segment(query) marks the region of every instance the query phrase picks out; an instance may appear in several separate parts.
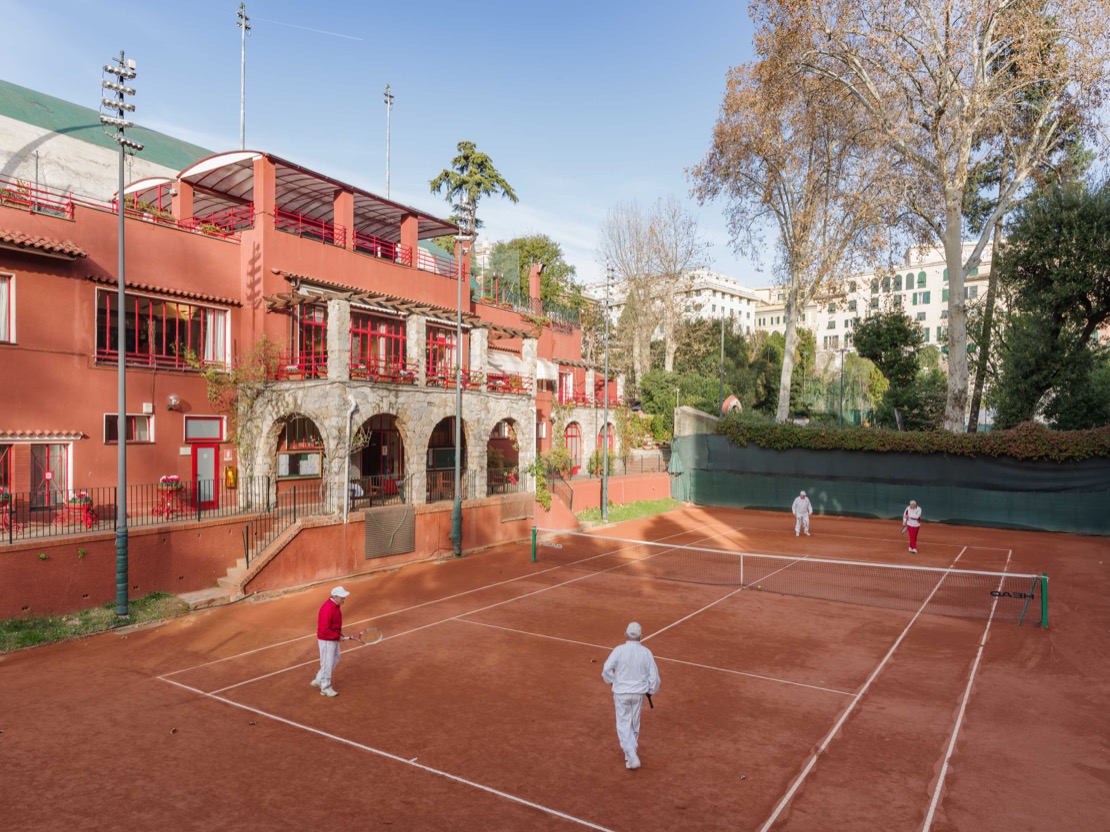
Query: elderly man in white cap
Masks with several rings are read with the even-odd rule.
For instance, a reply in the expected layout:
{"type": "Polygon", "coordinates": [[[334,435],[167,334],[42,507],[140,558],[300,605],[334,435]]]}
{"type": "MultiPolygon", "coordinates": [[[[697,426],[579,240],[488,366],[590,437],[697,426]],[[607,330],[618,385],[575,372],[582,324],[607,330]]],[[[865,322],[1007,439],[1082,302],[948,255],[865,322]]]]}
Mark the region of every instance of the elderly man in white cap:
{"type": "Polygon", "coordinates": [[[642,707],[645,694],[649,696],[658,692],[660,685],[660,677],[652,652],[640,643],[642,628],[637,622],[631,622],[626,629],[626,642],[614,649],[604,664],[602,675],[604,681],[612,686],[615,708],[618,740],[625,756],[626,769],[632,770],[640,768],[640,761],[637,753],[642,707]]]}
{"type": "Polygon", "coordinates": [[[343,586],[336,586],[331,591],[330,597],[324,602],[319,611],[317,636],[320,656],[320,669],[310,684],[320,690],[321,696],[334,697],[339,694],[331,685],[333,671],[340,659],[339,643],[343,639],[341,606],[350,593],[343,586]]]}
{"type": "Polygon", "coordinates": [[[812,512],[812,505],[803,489],[793,502],[792,507],[792,512],[796,518],[795,527],[795,535],[799,536],[800,530],[804,530],[805,535],[810,536],[810,516],[812,512]]]}

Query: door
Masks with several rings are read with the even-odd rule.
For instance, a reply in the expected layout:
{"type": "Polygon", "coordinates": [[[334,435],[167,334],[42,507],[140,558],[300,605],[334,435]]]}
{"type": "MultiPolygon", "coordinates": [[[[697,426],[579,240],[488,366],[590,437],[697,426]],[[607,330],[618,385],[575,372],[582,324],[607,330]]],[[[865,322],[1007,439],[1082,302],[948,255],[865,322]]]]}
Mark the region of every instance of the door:
{"type": "Polygon", "coordinates": [[[194,444],[192,448],[193,477],[198,508],[205,510],[218,508],[218,501],[219,491],[217,481],[218,452],[219,446],[214,444],[194,444]]]}
{"type": "Polygon", "coordinates": [[[65,500],[67,492],[67,444],[35,444],[31,446],[32,466],[32,507],[42,509],[60,506],[65,500]]]}

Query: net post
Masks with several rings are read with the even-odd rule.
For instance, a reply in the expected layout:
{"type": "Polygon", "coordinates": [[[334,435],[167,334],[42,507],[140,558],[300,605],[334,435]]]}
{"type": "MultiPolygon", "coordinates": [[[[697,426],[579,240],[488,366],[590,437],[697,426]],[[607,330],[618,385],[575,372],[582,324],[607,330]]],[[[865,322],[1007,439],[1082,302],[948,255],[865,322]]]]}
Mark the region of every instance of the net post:
{"type": "Polygon", "coordinates": [[[1040,580],[1041,586],[1041,627],[1047,630],[1048,626],[1048,575],[1042,573],[1040,580]]]}
{"type": "Polygon", "coordinates": [[[537,559],[537,527],[533,525],[531,531],[531,562],[535,563],[537,559]]]}

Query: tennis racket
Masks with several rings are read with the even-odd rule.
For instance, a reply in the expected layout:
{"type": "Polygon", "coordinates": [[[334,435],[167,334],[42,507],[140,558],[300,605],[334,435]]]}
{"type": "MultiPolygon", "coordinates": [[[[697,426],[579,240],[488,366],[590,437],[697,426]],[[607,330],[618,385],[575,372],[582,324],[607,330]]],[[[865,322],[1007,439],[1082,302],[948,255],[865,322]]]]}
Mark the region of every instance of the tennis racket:
{"type": "Polygon", "coordinates": [[[350,640],[356,640],[363,644],[368,645],[374,644],[382,640],[384,636],[383,631],[376,627],[369,627],[349,637],[350,640]]]}
{"type": "Polygon", "coordinates": [[[646,693],[648,694],[645,694],[649,703],[649,706],[652,710],[654,707],[654,703],[653,705],[652,697],[650,693],[646,693]]]}

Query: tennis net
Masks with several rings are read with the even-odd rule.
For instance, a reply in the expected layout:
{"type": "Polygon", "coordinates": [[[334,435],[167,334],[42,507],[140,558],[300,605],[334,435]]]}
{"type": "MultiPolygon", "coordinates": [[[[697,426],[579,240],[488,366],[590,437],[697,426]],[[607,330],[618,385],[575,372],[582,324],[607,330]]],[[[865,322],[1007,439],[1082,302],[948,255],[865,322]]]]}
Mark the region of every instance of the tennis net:
{"type": "Polygon", "coordinates": [[[1021,623],[1027,621],[1047,627],[1047,575],[966,570],[740,552],[534,528],[531,559],[571,568],[628,575],[644,578],[740,587],[749,590],[837,602],[962,617],[993,618],[1021,623]]]}

